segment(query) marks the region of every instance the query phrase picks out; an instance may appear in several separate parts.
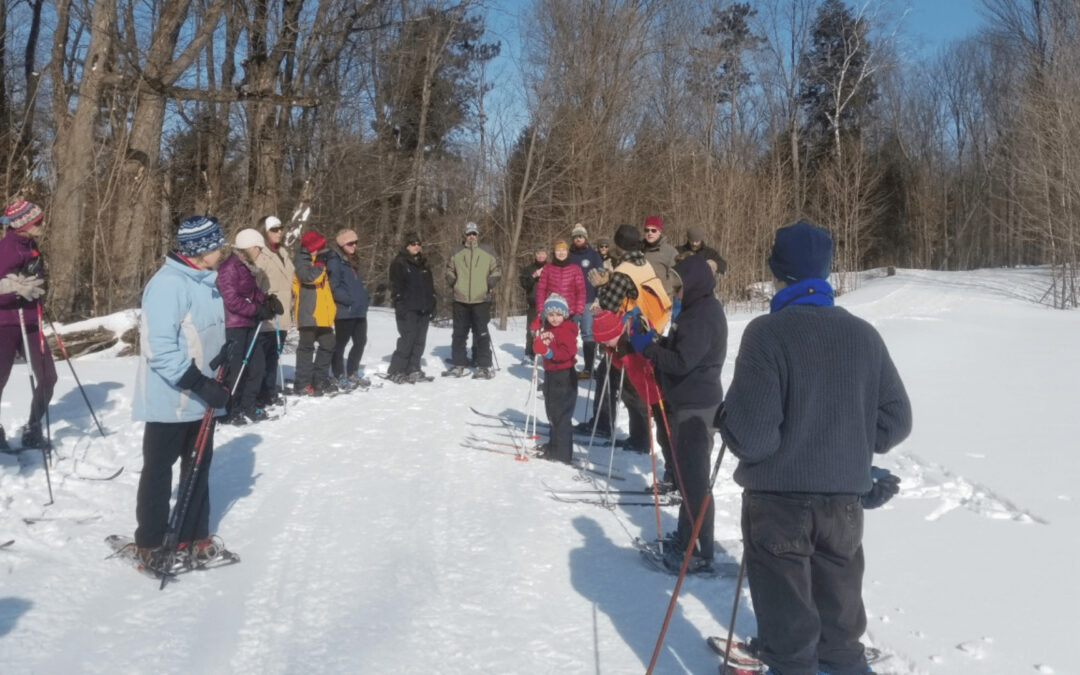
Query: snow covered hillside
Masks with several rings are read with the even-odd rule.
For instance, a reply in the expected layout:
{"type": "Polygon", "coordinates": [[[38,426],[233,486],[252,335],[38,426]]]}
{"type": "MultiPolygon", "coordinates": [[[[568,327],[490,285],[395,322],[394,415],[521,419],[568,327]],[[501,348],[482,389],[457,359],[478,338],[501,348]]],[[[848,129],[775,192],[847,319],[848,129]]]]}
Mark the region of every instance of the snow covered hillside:
{"type": "MultiPolygon", "coordinates": [[[[49,507],[41,455],[0,456],[0,543],[16,540],[0,552],[0,671],[7,673],[642,673],[649,661],[675,579],[647,569],[631,544],[633,536],[656,537],[656,514],[650,506],[603,507],[554,502],[543,487],[582,487],[571,468],[466,447],[470,436],[506,441],[501,424],[470,413],[470,408],[524,418],[531,370],[520,364],[524,330],[520,320],[492,334],[501,370],[493,381],[439,378],[428,384],[383,386],[330,399],[297,401],[279,420],[219,430],[211,475],[212,526],[244,560],[240,565],[185,575],[164,590],[116,560],[106,560],[105,535],[133,533],[142,426],[129,420],[136,359],[98,353],[75,361],[78,374],[110,436],[100,439],[67,366],[63,362],[50,419],[59,457],[52,473],[55,504],[49,507]],[[113,481],[88,481],[122,466],[125,471],[113,481]]],[[[900,272],[894,277],[869,278],[838,302],[876,325],[886,339],[914,404],[915,425],[912,437],[879,462],[903,478],[901,495],[866,518],[868,641],[891,655],[878,672],[905,674],[1080,674],[1080,654],[1071,643],[1079,629],[1080,588],[1074,566],[1080,550],[1080,462],[1074,444],[1080,433],[1075,394],[1080,375],[1080,312],[1055,311],[1034,303],[1047,283],[1044,270],[997,270],[968,273],[900,272]]],[[[726,631],[735,581],[691,578],[684,583],[657,668],[658,673],[715,673],[718,663],[703,638],[726,631]]],[[[727,457],[716,485],[718,559],[739,561],[739,491],[730,479],[735,460],[727,457]]],[[[385,371],[396,337],[392,311],[372,310],[365,367],[385,371]]],[[[15,436],[30,406],[24,365],[14,368],[0,410],[8,436],[15,436]]],[[[649,485],[649,457],[615,451],[616,488],[649,485]]],[[[450,329],[430,330],[426,369],[436,375],[449,352],[450,329]]],[[[742,331],[752,315],[734,314],[724,377],[729,382],[742,331]]],[[[736,632],[754,635],[753,613],[744,587],[736,632]]],[[[660,528],[673,530],[676,510],[664,508],[660,528]]],[[[606,464],[609,449],[593,447],[592,461],[606,464]]],[[[108,319],[114,328],[132,319],[127,313],[108,319]]],[[[584,416],[586,386],[582,386],[577,420],[584,416]]]]}

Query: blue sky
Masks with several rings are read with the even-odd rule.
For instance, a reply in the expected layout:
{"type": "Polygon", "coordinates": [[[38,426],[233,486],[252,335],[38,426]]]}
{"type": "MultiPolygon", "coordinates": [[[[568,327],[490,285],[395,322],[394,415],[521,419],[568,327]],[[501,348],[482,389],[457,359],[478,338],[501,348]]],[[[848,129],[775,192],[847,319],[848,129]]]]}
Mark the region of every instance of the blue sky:
{"type": "Polygon", "coordinates": [[[982,7],[982,0],[908,0],[910,11],[904,22],[906,34],[922,44],[923,50],[932,51],[943,45],[971,34],[984,24],[984,19],[979,13],[982,7]]]}

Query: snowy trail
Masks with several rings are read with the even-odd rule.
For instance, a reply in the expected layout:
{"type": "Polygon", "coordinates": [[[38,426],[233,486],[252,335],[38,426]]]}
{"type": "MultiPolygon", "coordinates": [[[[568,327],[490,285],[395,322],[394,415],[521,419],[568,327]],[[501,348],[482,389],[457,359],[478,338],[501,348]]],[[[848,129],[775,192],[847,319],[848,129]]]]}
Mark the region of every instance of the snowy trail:
{"type": "MultiPolygon", "coordinates": [[[[99,439],[68,371],[62,365],[52,419],[60,457],[53,473],[56,504],[47,508],[40,456],[0,457],[0,541],[17,540],[0,554],[0,668],[6,673],[641,673],[649,660],[675,580],[645,567],[629,541],[656,536],[653,509],[558,503],[548,498],[543,485],[583,487],[565,467],[461,447],[470,435],[505,442],[505,430],[468,409],[524,417],[531,369],[519,364],[521,326],[513,322],[506,332],[492,330],[503,369],[493,381],[443,379],[291,404],[286,417],[246,428],[218,430],[211,480],[212,526],[244,560],[240,565],[184,576],[164,590],[117,561],[105,560],[104,536],[133,531],[142,429],[129,416],[134,360],[102,354],[76,362],[109,438],[99,439]],[[122,467],[126,470],[113,482],[82,481],[72,475],[122,467]],[[52,518],[28,526],[22,518],[52,518]]],[[[898,499],[866,517],[868,640],[892,656],[879,670],[900,675],[1080,674],[1071,645],[1080,593],[1071,564],[1079,552],[1080,496],[1074,484],[1080,461],[1070,450],[1080,432],[1070,390],[1080,378],[1080,356],[1074,346],[1080,313],[1050,311],[1026,301],[1038,288],[1038,271],[997,271],[965,275],[912,272],[872,279],[840,301],[881,329],[913,397],[916,421],[913,438],[879,461],[904,479],[898,499]]],[[[712,673],[718,664],[703,638],[726,630],[734,589],[733,579],[686,580],[658,664],[657,673],[712,673]]],[[[714,490],[720,562],[738,561],[740,489],[730,480],[735,460],[726,458],[714,490]]],[[[396,338],[392,312],[373,310],[365,365],[382,370],[396,338]]],[[[648,485],[649,457],[616,451],[615,468],[632,490],[648,485]]],[[[25,395],[9,385],[0,410],[10,435],[29,404],[25,395]]],[[[438,327],[429,334],[428,372],[441,370],[451,331],[438,327]]],[[[742,331],[752,315],[730,315],[728,383],[742,331]]],[[[736,634],[753,635],[754,616],[744,587],[736,634]]],[[[676,510],[664,508],[660,529],[673,530],[676,510]]],[[[606,464],[609,448],[598,444],[591,459],[606,464]]],[[[577,418],[583,417],[587,387],[582,383],[577,418]]]]}

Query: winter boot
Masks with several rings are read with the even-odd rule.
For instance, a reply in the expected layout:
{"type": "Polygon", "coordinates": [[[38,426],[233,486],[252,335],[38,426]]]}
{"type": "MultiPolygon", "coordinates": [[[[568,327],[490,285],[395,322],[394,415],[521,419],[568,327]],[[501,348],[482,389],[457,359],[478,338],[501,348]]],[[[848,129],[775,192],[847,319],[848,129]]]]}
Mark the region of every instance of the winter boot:
{"type": "Polygon", "coordinates": [[[320,390],[316,390],[313,386],[309,384],[302,387],[296,391],[297,396],[312,397],[317,397],[322,396],[322,392],[320,390]]]}
{"type": "Polygon", "coordinates": [[[361,388],[365,389],[371,386],[371,381],[367,378],[363,377],[358,374],[349,375],[347,379],[351,387],[356,388],[361,388]]]}
{"type": "MultiPolygon", "coordinates": [[[[686,546],[677,540],[665,547],[663,562],[666,569],[673,574],[679,574],[683,561],[683,554],[686,546]]],[[[712,559],[703,557],[694,552],[687,567],[687,575],[698,574],[707,574],[713,572],[712,559]]]]}
{"type": "Polygon", "coordinates": [[[398,372],[393,374],[389,375],[387,379],[391,382],[395,384],[401,384],[412,383],[403,372],[398,372]]]}
{"type": "Polygon", "coordinates": [[[215,535],[190,542],[182,542],[177,547],[177,556],[186,567],[193,568],[202,567],[212,562],[221,555],[225,548],[222,540],[215,535]]]}
{"type": "Polygon", "coordinates": [[[495,376],[493,368],[488,367],[480,367],[476,369],[473,375],[473,379],[491,379],[495,376]]]}
{"type": "Polygon", "coordinates": [[[40,424],[28,424],[25,428],[22,435],[21,442],[23,448],[29,448],[38,449],[45,448],[49,445],[47,439],[43,436],[40,424]]]}
{"type": "Polygon", "coordinates": [[[464,377],[466,374],[466,370],[464,366],[453,366],[442,373],[442,377],[464,377]]]}
{"type": "Polygon", "coordinates": [[[244,412],[244,416],[249,423],[256,423],[269,419],[269,414],[263,409],[259,407],[253,407],[244,412]]]}

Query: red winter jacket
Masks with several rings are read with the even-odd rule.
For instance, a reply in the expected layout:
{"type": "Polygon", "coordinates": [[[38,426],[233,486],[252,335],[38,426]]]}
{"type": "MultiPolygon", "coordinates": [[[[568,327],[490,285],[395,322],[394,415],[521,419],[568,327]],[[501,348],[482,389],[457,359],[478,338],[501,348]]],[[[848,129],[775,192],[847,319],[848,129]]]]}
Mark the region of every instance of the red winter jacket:
{"type": "Polygon", "coordinates": [[[544,266],[536,286],[536,304],[537,312],[543,314],[543,304],[551,293],[557,293],[566,299],[571,315],[581,315],[585,308],[585,293],[584,278],[581,272],[581,268],[569,261],[569,259],[565,261],[557,261],[551,262],[544,266]]]}
{"type": "MultiPolygon", "coordinates": [[[[661,393],[650,361],[642,355],[633,351],[623,354],[615,354],[612,360],[612,364],[615,368],[624,369],[626,374],[626,378],[642,401],[652,405],[661,401],[661,393]]],[[[608,353],[610,357],[613,351],[609,349],[608,353]]]]}
{"type": "MultiPolygon", "coordinates": [[[[553,327],[545,320],[543,326],[536,336],[547,344],[552,353],[552,358],[543,358],[543,366],[545,371],[555,371],[573,368],[576,362],[578,328],[576,324],[568,319],[564,319],[558,327],[553,327]]],[[[580,271],[574,266],[575,273],[581,278],[580,271]]]]}

